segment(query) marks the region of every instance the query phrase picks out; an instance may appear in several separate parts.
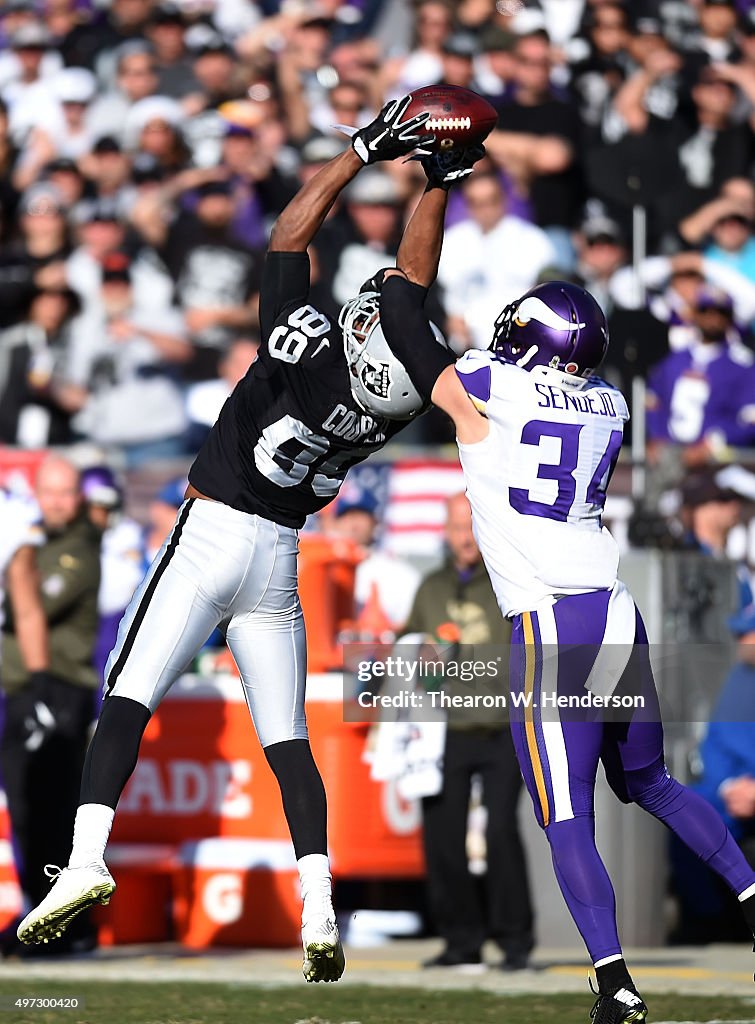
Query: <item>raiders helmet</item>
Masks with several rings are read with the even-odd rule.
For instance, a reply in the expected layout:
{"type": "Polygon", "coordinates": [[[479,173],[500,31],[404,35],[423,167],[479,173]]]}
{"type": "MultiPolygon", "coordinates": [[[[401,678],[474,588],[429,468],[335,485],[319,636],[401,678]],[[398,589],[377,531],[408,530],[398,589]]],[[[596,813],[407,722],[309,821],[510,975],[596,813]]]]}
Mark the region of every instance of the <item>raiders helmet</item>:
{"type": "MultiPolygon", "coordinates": [[[[376,291],[364,291],[344,305],[339,315],[339,324],[343,333],[345,353],[349,370],[352,395],[362,408],[373,415],[395,420],[410,420],[427,410],[429,402],[424,401],[412,383],[406,369],[389,348],[379,322],[380,294],[376,291]]],[[[431,324],[436,340],[446,348],[446,342],[436,325],[431,324]]]]}

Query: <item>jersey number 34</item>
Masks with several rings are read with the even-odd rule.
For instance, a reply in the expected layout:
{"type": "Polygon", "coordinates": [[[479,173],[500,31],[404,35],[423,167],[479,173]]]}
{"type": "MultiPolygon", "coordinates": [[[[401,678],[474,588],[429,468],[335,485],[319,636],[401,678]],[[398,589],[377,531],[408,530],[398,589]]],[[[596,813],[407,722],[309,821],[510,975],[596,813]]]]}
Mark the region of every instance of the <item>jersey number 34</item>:
{"type": "Polygon", "coordinates": [[[605,503],[607,487],[619,456],[623,435],[621,430],[613,430],[592,474],[583,496],[577,497],[577,480],[575,476],[580,455],[579,444],[583,425],[539,420],[533,420],[524,425],[519,443],[540,447],[542,438],[556,438],[560,440],[560,456],[557,462],[540,463],[537,470],[537,480],[555,481],[557,485],[555,499],[551,502],[533,499],[530,489],[509,487],[509,501],[512,507],[521,514],[538,516],[562,522],[593,518],[601,513],[605,503]]]}

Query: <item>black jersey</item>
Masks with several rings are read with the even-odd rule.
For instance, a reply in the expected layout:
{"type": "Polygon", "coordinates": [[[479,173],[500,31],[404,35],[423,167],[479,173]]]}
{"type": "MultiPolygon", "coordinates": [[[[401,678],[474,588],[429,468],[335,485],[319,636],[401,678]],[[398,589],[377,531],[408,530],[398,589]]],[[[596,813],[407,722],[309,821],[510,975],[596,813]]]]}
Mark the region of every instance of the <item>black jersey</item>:
{"type": "Polygon", "coordinates": [[[309,303],[310,262],[307,254],[272,252],[266,257],[260,297],[261,348],[249,371],[231,394],[190,470],[189,481],[202,493],[241,511],[257,514],[285,526],[300,528],[308,515],[324,507],[335,497],[349,468],[381,448],[404,424],[366,413],[352,397],[341,328],[309,303]]]}

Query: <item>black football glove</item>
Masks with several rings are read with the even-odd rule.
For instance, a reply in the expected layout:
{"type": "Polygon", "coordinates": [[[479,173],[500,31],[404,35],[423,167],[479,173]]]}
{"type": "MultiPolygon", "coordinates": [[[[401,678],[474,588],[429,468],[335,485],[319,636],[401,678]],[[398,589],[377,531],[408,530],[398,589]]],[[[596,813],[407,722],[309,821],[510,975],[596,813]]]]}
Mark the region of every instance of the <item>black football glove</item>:
{"type": "Polygon", "coordinates": [[[398,157],[407,155],[417,148],[431,144],[434,140],[434,135],[422,132],[421,129],[430,116],[428,112],[421,113],[403,122],[403,116],[412,101],[409,95],[385,105],[375,120],[352,136],[351,145],[364,164],[370,164],[380,161],[392,160],[398,157]]]}
{"type": "Polygon", "coordinates": [[[472,173],[474,164],[485,156],[485,148],[481,144],[463,149],[455,149],[423,157],[421,162],[428,180],[428,188],[441,188],[446,191],[462,181],[472,173]]]}

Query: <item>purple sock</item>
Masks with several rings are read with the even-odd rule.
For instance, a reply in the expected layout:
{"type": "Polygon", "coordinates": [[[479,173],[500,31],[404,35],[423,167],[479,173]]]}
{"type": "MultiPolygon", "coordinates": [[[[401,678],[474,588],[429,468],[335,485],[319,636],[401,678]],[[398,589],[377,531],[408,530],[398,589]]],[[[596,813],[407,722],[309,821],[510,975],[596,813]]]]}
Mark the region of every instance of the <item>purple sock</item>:
{"type": "Polygon", "coordinates": [[[556,878],[573,919],[586,945],[593,962],[622,953],[617,931],[615,895],[612,884],[596,847],[593,816],[580,816],[575,818],[550,824],[545,830],[551,849],[556,878]]]}

